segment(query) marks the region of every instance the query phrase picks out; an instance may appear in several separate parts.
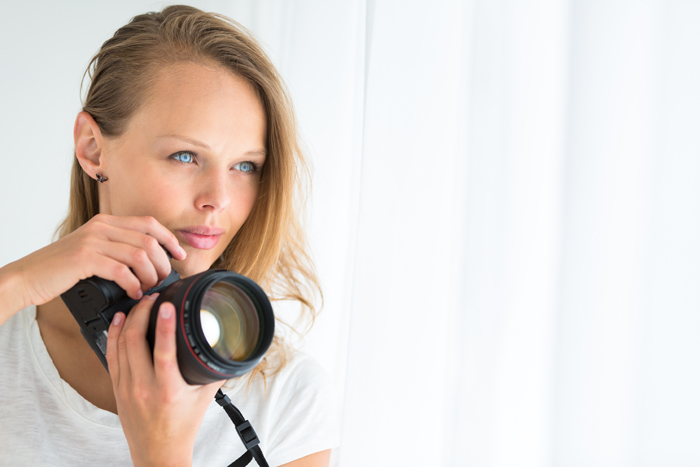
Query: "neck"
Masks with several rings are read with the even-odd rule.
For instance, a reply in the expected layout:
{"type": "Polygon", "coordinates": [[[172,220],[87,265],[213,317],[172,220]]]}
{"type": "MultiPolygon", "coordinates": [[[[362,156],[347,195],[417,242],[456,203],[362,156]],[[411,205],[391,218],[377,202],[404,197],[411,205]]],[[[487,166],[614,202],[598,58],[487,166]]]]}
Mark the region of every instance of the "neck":
{"type": "Polygon", "coordinates": [[[70,337],[82,337],[79,326],[76,322],[69,310],[60,297],[57,297],[43,305],[37,306],[37,313],[36,318],[40,328],[49,328],[55,331],[70,337]]]}

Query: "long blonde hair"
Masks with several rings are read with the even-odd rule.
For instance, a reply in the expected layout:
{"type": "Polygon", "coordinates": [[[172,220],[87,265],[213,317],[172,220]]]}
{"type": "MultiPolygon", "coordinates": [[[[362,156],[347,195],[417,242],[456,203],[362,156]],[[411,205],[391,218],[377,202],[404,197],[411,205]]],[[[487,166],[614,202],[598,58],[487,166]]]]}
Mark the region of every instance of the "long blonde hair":
{"type": "MultiPolygon", "coordinates": [[[[82,109],[93,117],[105,137],[118,137],[125,131],[129,119],[139,107],[152,86],[156,68],[181,61],[218,65],[247,80],[255,90],[265,109],[267,129],[266,142],[267,157],[261,175],[259,194],[251,213],[222,255],[211,267],[232,270],[249,277],[260,284],[273,300],[296,300],[301,304],[302,316],[308,318],[308,331],[319,311],[315,304],[322,296],[301,223],[309,176],[308,166],[299,145],[292,103],[280,76],[258,43],[246,29],[231,19],[187,6],[170,6],[163,10],[136,16],[106,41],[85,70],[90,82],[82,109]]],[[[75,158],[72,169],[69,213],[56,232],[59,238],[71,233],[99,213],[97,182],[83,171],[75,158]]],[[[273,365],[267,357],[250,376],[272,374],[284,365],[289,349],[278,332],[268,355],[275,356],[273,365]]]]}

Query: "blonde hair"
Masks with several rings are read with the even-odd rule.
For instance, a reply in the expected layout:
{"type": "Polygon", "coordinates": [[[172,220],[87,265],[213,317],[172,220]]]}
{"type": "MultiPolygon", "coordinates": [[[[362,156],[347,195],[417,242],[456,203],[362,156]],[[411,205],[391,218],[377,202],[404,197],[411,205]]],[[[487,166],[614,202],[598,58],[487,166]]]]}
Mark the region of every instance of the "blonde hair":
{"type": "MultiPolygon", "coordinates": [[[[260,284],[272,300],[297,300],[310,328],[318,312],[315,301],[322,296],[301,223],[302,210],[309,178],[309,169],[298,142],[293,106],[281,78],[265,53],[249,32],[236,22],[221,15],[204,12],[190,6],[170,6],[161,11],[136,16],[106,41],[85,70],[91,82],[82,109],[93,117],[105,137],[118,137],[125,131],[129,119],[146,97],[153,83],[155,70],[165,65],[184,61],[221,66],[249,82],[259,97],[266,113],[266,160],[262,170],[258,197],[250,215],[221,256],[211,267],[232,270],[249,277],[260,284]]],[[[78,161],[74,159],[71,180],[69,213],[56,232],[59,238],[71,233],[99,213],[97,182],[83,171],[78,161]]],[[[278,332],[267,356],[252,373],[250,381],[259,373],[264,377],[277,371],[285,364],[289,349],[278,332]]]]}

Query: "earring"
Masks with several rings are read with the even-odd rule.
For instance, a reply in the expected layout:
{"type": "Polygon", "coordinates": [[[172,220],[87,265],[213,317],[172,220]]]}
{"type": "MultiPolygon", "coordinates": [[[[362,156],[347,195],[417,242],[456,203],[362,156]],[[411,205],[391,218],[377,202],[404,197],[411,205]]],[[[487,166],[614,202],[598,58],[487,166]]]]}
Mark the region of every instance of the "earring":
{"type": "Polygon", "coordinates": [[[103,177],[100,173],[96,174],[97,180],[98,182],[103,183],[109,179],[105,177],[103,177]]]}

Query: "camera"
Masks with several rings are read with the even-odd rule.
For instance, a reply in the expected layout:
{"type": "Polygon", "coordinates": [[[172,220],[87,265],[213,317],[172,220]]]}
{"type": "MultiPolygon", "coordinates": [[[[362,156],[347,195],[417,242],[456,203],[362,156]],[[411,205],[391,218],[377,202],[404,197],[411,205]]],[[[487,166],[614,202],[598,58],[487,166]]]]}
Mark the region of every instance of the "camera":
{"type": "MultiPolygon", "coordinates": [[[[182,279],[174,269],[160,285],[146,291],[145,295],[159,293],[151,312],[147,337],[152,353],[155,340],[155,327],[160,304],[167,301],[175,304],[177,325],[176,334],[177,358],[180,371],[184,379],[190,384],[203,384],[241,376],[253,369],[262,360],[272,341],[274,334],[274,316],[269,299],[260,286],[248,277],[224,269],[213,269],[182,279]]],[[[114,282],[94,276],[79,282],[60,296],[80,326],[83,336],[106,368],[107,337],[109,326],[115,314],[120,311],[127,314],[138,301],[132,299],[114,282]]]]}

